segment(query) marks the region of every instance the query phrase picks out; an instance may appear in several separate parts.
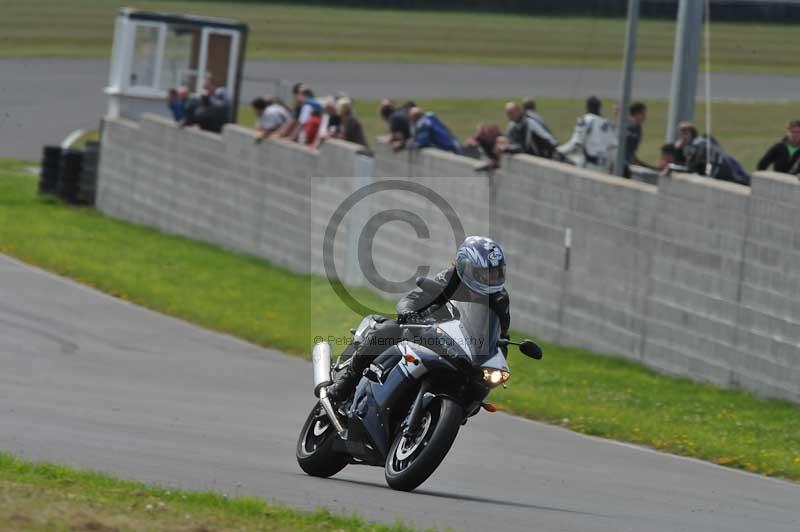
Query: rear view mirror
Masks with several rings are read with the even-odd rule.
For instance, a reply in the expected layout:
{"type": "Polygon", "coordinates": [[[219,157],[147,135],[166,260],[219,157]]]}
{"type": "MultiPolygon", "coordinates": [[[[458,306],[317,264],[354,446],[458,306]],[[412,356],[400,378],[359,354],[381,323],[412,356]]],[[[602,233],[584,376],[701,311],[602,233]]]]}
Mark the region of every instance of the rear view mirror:
{"type": "Polygon", "coordinates": [[[524,340],[519,344],[519,348],[522,354],[537,360],[541,360],[543,356],[541,348],[534,342],[530,340],[524,340]]]}

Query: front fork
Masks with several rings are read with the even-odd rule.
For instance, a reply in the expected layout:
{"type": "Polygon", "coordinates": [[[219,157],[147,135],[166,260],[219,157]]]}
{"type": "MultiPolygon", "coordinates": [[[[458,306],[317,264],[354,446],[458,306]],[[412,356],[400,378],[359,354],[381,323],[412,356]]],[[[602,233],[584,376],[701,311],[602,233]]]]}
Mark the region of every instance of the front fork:
{"type": "Polygon", "coordinates": [[[405,427],[402,435],[412,437],[418,431],[423,412],[423,402],[425,394],[430,390],[430,381],[426,379],[422,381],[419,391],[411,410],[406,427],[405,427]]]}

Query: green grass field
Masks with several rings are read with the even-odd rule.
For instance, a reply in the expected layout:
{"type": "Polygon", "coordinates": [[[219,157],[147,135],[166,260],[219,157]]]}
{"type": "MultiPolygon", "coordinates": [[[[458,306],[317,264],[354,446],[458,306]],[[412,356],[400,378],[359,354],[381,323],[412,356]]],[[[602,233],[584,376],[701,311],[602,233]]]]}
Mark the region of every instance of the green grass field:
{"type": "MultiPolygon", "coordinates": [[[[314,334],[341,336],[360,319],[332,296],[316,298],[311,306],[309,295],[329,293],[324,279],[294,274],[254,258],[111,219],[91,209],[65,207],[52,200],[37,199],[35,178],[24,171],[25,162],[0,160],[0,251],[131,301],[260,344],[308,357],[314,334]]],[[[491,400],[512,413],[561,425],[585,433],[627,441],[765,474],[800,480],[800,407],[785,402],[759,399],[745,393],[655,374],[633,362],[544,343],[545,359],[535,363],[512,350],[510,361],[513,373],[509,389],[492,392],[491,400]]],[[[358,298],[389,311],[393,305],[359,290],[358,298]]]]}
{"type": "MultiPolygon", "coordinates": [[[[778,104],[725,102],[713,104],[714,135],[726,150],[737,158],[749,170],[754,170],[758,160],[771,145],[783,136],[785,124],[789,119],[800,118],[800,104],[778,104]]],[[[507,121],[503,113],[504,100],[495,99],[453,100],[416,100],[417,104],[428,110],[434,110],[448,125],[456,136],[462,140],[472,135],[480,122],[496,123],[504,127],[507,121]]],[[[583,100],[557,99],[542,99],[537,101],[539,111],[548,122],[559,141],[564,142],[570,137],[577,116],[583,111],[583,100]]],[[[660,146],[664,143],[666,129],[667,103],[663,101],[647,101],[649,109],[649,118],[645,125],[645,137],[638,156],[645,161],[655,164],[658,159],[660,146]]],[[[356,101],[356,109],[364,125],[368,140],[386,133],[386,127],[377,114],[378,101],[356,101]]],[[[248,107],[239,111],[240,123],[251,128],[254,122],[252,110],[248,107]]],[[[696,108],[696,116],[704,117],[704,103],[696,108]]],[[[606,100],[604,104],[608,114],[611,110],[612,101],[606,100]]]]}
{"type": "Polygon", "coordinates": [[[250,497],[237,497],[205,492],[191,492],[150,487],[139,483],[121,480],[107,476],[50,464],[29,464],[0,451],[0,529],[8,532],[21,531],[94,531],[159,530],[175,532],[266,530],[277,532],[321,532],[342,531],[401,532],[414,530],[399,524],[392,527],[369,523],[358,517],[336,515],[324,510],[313,512],[302,512],[250,497]]]}
{"type": "MultiPolygon", "coordinates": [[[[141,9],[228,17],[247,22],[252,29],[247,57],[255,59],[358,60],[595,67],[620,67],[625,27],[625,20],[605,18],[557,18],[506,14],[403,11],[226,2],[185,2],[140,0],[132,4],[141,9]]],[[[126,3],[115,0],[0,0],[0,56],[109,56],[115,11],[126,3]]],[[[739,71],[800,73],[800,63],[796,59],[800,48],[795,25],[720,22],[713,25],[712,38],[713,69],[720,71],[739,71]]],[[[637,68],[667,69],[671,67],[674,42],[674,20],[642,20],[639,29],[637,68]]]]}

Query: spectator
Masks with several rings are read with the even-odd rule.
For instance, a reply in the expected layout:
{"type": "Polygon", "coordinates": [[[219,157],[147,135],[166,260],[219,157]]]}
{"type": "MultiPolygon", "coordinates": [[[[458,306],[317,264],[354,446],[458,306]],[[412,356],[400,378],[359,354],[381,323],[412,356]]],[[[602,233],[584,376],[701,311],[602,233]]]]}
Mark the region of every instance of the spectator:
{"type": "Polygon", "coordinates": [[[605,172],[609,171],[617,149],[617,142],[615,129],[608,120],[601,116],[602,103],[597,97],[592,96],[587,99],[586,106],[586,114],[578,118],[573,134],[569,141],[557,148],[558,152],[565,156],[571,156],[572,161],[580,167],[605,172]]]}
{"type": "MultiPolygon", "coordinates": [[[[306,124],[311,117],[315,116],[320,119],[320,124],[313,124],[307,129],[312,130],[318,130],[321,123],[321,119],[323,110],[321,104],[315,99],[313,91],[306,86],[302,86],[297,99],[300,104],[300,110],[295,128],[295,131],[291,132],[290,138],[301,143],[310,144],[313,143],[308,141],[306,130],[306,124]]],[[[316,132],[313,137],[316,139],[316,132]]]]}
{"type": "Polygon", "coordinates": [[[547,158],[551,158],[558,143],[549,130],[538,120],[532,116],[539,116],[531,110],[532,115],[525,113],[520,105],[514,102],[508,102],[505,106],[505,113],[510,122],[505,132],[509,142],[504,150],[513,153],[525,153],[547,158]]]}
{"type": "Polygon", "coordinates": [[[666,175],[671,171],[672,167],[676,162],[676,154],[677,150],[674,143],[665,143],[660,150],[660,159],[655,169],[661,172],[662,175],[666,175]]]}
{"type": "Polygon", "coordinates": [[[387,123],[389,131],[389,142],[393,148],[398,149],[404,147],[407,142],[411,137],[411,128],[410,121],[406,113],[406,108],[397,109],[390,100],[386,99],[381,102],[379,109],[379,113],[382,119],[387,123]]]}
{"type": "Polygon", "coordinates": [[[190,99],[186,106],[184,117],[180,127],[194,126],[195,125],[204,130],[217,133],[221,132],[225,124],[229,122],[231,113],[230,110],[230,105],[226,102],[221,103],[213,98],[214,88],[208,80],[204,86],[202,95],[198,98],[190,99]]]}
{"type": "Polygon", "coordinates": [[[689,149],[689,147],[699,135],[697,128],[690,122],[680,122],[678,125],[678,137],[674,145],[675,147],[675,164],[685,165],[687,162],[687,158],[686,153],[689,149]]]}
{"type": "Polygon", "coordinates": [[[432,112],[423,112],[421,108],[417,107],[411,107],[408,112],[409,117],[414,130],[413,142],[412,147],[419,149],[433,147],[446,151],[450,151],[458,154],[461,151],[458,142],[443,122],[432,112]]]}
{"type": "Polygon", "coordinates": [[[309,112],[309,115],[302,124],[302,130],[299,141],[311,146],[318,146],[317,139],[320,131],[322,120],[322,108],[312,107],[309,112]]]}
{"type": "Polygon", "coordinates": [[[476,134],[466,140],[466,145],[477,150],[479,159],[489,159],[486,164],[478,168],[479,171],[497,169],[500,165],[500,154],[502,151],[502,147],[506,144],[505,139],[501,134],[498,124],[490,124],[482,123],[477,126],[476,134]]]}
{"type": "Polygon", "coordinates": [[[630,165],[634,164],[640,166],[649,167],[651,166],[638,159],[637,152],[643,137],[643,124],[647,118],[647,108],[645,104],[641,102],[635,102],[629,108],[629,115],[626,122],[625,159],[625,177],[630,178],[630,165]]]}
{"type": "Polygon", "coordinates": [[[363,129],[362,124],[354,114],[352,108],[352,102],[349,98],[343,97],[336,100],[336,111],[339,116],[341,121],[339,129],[334,135],[337,138],[350,142],[361,145],[368,149],[368,144],[363,129]]]}
{"type": "Polygon", "coordinates": [[[297,83],[292,86],[293,107],[290,117],[281,127],[276,133],[275,136],[286,138],[292,138],[297,129],[298,119],[302,108],[301,95],[304,85],[301,83],[297,83]]]}
{"type": "Polygon", "coordinates": [[[773,145],[758,162],[757,167],[759,171],[768,169],[772,164],[774,171],[779,172],[797,175],[800,173],[800,120],[793,120],[787,124],[786,128],[787,132],[786,136],[779,142],[773,145]]]}
{"type": "Polygon", "coordinates": [[[522,101],[522,107],[525,115],[533,119],[553,137],[552,131],[547,124],[541,115],[536,112],[536,104],[533,99],[527,98],[522,101]]]}
{"type": "Polygon", "coordinates": [[[689,122],[681,122],[678,128],[679,137],[675,144],[675,162],[682,166],[688,172],[749,186],[750,182],[750,177],[737,160],[726,153],[716,139],[707,135],[699,135],[696,127],[689,122]]]}
{"type": "Polygon", "coordinates": [[[183,121],[186,111],[186,107],[189,96],[189,90],[187,86],[182,86],[177,89],[170,89],[168,93],[167,105],[175,121],[179,123],[183,121]]]}
{"type": "Polygon", "coordinates": [[[256,117],[256,132],[257,130],[256,142],[259,142],[274,135],[290,118],[290,113],[285,107],[272,96],[256,97],[251,103],[253,109],[256,117]]]}

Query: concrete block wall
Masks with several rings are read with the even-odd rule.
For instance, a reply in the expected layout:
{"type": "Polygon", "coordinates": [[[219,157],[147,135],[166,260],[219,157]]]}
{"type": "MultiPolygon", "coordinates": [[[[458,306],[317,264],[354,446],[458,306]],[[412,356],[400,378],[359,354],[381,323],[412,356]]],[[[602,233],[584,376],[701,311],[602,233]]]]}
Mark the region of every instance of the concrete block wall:
{"type": "MultiPolygon", "coordinates": [[[[756,173],[751,188],[684,174],[660,179],[656,185],[604,175],[525,155],[507,158],[495,174],[476,173],[477,161],[434,150],[396,153],[377,143],[374,159],[364,158],[356,145],[329,140],[319,151],[277,140],[255,145],[252,130],[228,125],[222,135],[180,129],[162,118],[147,115],[142,122],[105,121],[97,207],[111,215],[256,255],[299,272],[323,273],[321,252],[325,229],[335,209],[354,191],[367,184],[412,178],[444,197],[458,213],[467,234],[486,233],[501,240],[508,255],[513,326],[549,340],[637,360],[658,371],[706,380],[800,403],[800,183],[795,177],[772,173],[756,173]],[[571,233],[568,268],[565,241],[566,231],[571,233]]],[[[427,239],[420,239],[404,221],[383,225],[373,241],[371,272],[393,281],[405,279],[421,263],[448,265],[452,257],[454,235],[446,219],[432,208],[426,220],[432,227],[427,239]]],[[[365,200],[354,209],[354,220],[341,225],[333,250],[338,273],[347,283],[369,285],[357,261],[359,230],[368,219],[389,209],[419,212],[416,195],[392,190],[376,200],[365,200]]]]}

